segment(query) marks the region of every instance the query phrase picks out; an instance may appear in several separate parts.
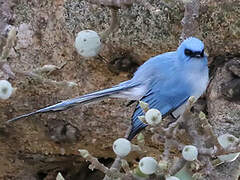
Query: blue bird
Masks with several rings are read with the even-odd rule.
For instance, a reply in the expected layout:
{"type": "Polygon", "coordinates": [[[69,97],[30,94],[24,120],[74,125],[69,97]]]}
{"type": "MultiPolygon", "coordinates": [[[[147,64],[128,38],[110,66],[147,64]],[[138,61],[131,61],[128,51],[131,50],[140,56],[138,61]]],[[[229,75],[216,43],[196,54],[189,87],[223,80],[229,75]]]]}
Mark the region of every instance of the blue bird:
{"type": "MultiPolygon", "coordinates": [[[[133,78],[127,81],[125,81],[113,87],[70,99],[64,101],[38,110],[27,114],[25,114],[9,120],[6,122],[12,122],[31,115],[53,111],[58,111],[73,107],[73,106],[90,102],[108,97],[113,98],[122,98],[130,100],[140,100],[148,103],[150,108],[156,108],[162,113],[163,117],[169,114],[173,115],[176,118],[184,112],[185,104],[189,97],[193,96],[197,99],[201,96],[206,89],[209,80],[207,58],[204,52],[204,43],[195,37],[190,37],[182,42],[176,51],[164,53],[149,59],[149,60],[142,64],[134,74],[133,78]]],[[[128,139],[131,140],[139,132],[147,126],[147,125],[137,118],[144,114],[138,103],[132,117],[132,127],[128,139]]]]}

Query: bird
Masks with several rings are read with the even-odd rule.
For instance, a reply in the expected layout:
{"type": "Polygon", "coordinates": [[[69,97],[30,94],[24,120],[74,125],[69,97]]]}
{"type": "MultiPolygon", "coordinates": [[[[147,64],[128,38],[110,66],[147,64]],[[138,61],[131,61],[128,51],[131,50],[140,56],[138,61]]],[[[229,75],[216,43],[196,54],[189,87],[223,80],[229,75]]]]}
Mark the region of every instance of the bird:
{"type": "Polygon", "coordinates": [[[131,140],[148,125],[141,121],[138,117],[144,115],[144,113],[139,104],[139,101],[146,102],[150,108],[158,109],[164,117],[171,115],[175,118],[177,118],[184,112],[186,103],[189,97],[194,96],[196,100],[203,94],[207,87],[209,79],[208,64],[207,56],[204,51],[204,43],[199,39],[195,37],[189,37],[182,42],[175,51],[167,52],[153,57],[148,60],[139,67],[131,79],[120,83],[112,87],[63,101],[58,103],[14,118],[7,121],[7,123],[11,123],[26,117],[40,113],[44,113],[54,111],[61,111],[72,107],[81,104],[89,103],[93,101],[100,100],[106,98],[121,98],[138,102],[131,118],[131,129],[127,139],[131,140]]]}

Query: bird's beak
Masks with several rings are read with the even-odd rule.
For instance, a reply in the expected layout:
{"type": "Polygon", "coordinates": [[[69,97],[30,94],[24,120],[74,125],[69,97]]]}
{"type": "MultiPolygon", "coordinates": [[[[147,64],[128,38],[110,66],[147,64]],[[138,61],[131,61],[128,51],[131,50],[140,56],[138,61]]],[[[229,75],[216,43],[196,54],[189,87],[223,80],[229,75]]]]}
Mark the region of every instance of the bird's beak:
{"type": "Polygon", "coordinates": [[[193,56],[195,58],[203,58],[204,57],[204,53],[200,52],[195,52],[193,56]]]}
{"type": "Polygon", "coordinates": [[[202,57],[201,54],[196,54],[195,57],[197,58],[201,58],[202,57]]]}

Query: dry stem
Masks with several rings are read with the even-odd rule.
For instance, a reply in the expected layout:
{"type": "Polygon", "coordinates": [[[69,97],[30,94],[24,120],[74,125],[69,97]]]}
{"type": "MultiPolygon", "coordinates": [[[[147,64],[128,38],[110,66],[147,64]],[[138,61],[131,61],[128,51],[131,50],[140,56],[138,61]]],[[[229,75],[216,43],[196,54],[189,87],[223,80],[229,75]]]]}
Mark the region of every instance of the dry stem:
{"type": "Polygon", "coordinates": [[[184,17],[181,22],[183,27],[182,33],[180,39],[180,41],[182,41],[188,37],[197,35],[198,33],[198,23],[196,19],[198,18],[199,14],[199,10],[200,4],[199,0],[191,0],[191,1],[184,4],[185,8],[184,17]]]}
{"type": "Polygon", "coordinates": [[[111,8],[111,23],[108,29],[105,31],[101,33],[100,32],[100,36],[102,40],[109,36],[110,34],[115,32],[115,30],[116,32],[118,28],[120,23],[119,22],[118,13],[118,9],[111,8]]]}

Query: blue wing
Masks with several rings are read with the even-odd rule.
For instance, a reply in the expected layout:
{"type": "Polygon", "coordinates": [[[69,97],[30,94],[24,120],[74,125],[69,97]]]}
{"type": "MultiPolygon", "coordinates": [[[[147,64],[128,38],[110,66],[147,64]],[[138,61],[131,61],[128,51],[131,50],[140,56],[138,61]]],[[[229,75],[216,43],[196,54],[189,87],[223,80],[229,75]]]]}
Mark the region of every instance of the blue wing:
{"type": "MultiPolygon", "coordinates": [[[[166,85],[165,83],[159,82],[155,83],[152,87],[141,100],[149,104],[149,107],[157,109],[162,113],[163,117],[167,115],[175,110],[180,106],[186,102],[190,96],[189,89],[188,89],[183,86],[182,86],[181,82],[177,82],[178,77],[177,79],[173,81],[169,80],[166,85]]],[[[128,138],[130,140],[138,133],[148,125],[144,123],[140,120],[139,120],[138,116],[144,115],[142,110],[138,104],[132,117],[132,128],[128,138]]]]}

